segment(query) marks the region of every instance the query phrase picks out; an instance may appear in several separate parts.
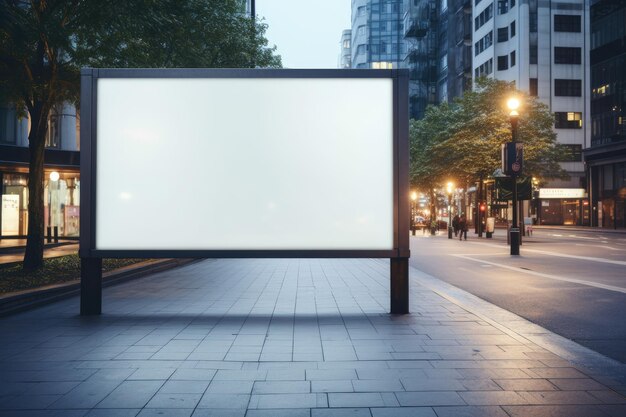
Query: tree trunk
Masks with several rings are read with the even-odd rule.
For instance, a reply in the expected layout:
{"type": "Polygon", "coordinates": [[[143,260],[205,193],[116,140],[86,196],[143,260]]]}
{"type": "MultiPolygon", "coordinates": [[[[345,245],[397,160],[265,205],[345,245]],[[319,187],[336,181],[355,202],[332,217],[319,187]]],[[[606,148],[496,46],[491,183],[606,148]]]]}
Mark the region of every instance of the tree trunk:
{"type": "Polygon", "coordinates": [[[43,264],[44,234],[44,162],[45,138],[47,131],[47,122],[48,112],[44,103],[36,103],[30,111],[31,123],[31,129],[29,133],[29,180],[28,185],[29,193],[28,216],[28,227],[27,242],[23,265],[24,270],[32,270],[40,268],[43,264]]]}

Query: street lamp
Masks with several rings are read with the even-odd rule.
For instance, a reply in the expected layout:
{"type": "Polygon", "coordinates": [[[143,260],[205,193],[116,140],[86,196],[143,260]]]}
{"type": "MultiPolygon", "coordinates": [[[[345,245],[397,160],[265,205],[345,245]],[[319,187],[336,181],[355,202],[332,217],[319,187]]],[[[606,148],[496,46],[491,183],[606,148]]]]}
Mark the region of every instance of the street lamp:
{"type": "Polygon", "coordinates": [[[452,223],[451,225],[452,219],[451,213],[452,205],[452,199],[453,185],[452,181],[447,183],[448,203],[448,212],[449,216],[448,229],[448,238],[452,240],[452,223]]]}
{"type": "MultiPolygon", "coordinates": [[[[520,161],[516,161],[512,163],[513,167],[510,174],[512,179],[512,226],[510,230],[510,255],[520,255],[519,245],[520,247],[520,234],[518,216],[517,181],[517,175],[520,173],[521,169],[520,161]],[[514,166],[518,163],[517,167],[514,166]]],[[[519,115],[518,110],[520,103],[518,99],[512,96],[507,102],[507,106],[511,112],[509,113],[511,126],[511,142],[513,147],[516,148],[518,129],[518,123],[519,115]]]]}

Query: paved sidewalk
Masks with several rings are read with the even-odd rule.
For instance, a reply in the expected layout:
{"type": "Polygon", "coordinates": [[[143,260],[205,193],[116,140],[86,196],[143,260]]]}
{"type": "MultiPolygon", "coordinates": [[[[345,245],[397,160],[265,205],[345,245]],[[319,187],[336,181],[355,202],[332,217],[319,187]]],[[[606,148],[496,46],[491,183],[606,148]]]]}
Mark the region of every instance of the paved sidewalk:
{"type": "MultiPolygon", "coordinates": [[[[540,332],[508,317],[506,327],[473,309],[453,287],[439,286],[416,270],[411,270],[411,315],[389,316],[389,263],[379,260],[292,260],[208,260],[104,290],[103,316],[84,318],[78,317],[78,297],[0,321],[0,416],[309,416],[437,417],[458,416],[626,416],[626,397],[589,377],[591,372],[556,355],[523,336],[540,332]]],[[[559,345],[561,355],[567,356],[567,346],[559,345]]]]}

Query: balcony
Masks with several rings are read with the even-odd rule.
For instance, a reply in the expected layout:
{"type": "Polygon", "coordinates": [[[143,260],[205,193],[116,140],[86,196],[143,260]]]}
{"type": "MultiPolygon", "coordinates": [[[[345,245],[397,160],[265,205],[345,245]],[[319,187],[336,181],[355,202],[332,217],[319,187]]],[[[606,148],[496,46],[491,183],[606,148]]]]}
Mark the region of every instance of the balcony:
{"type": "Polygon", "coordinates": [[[410,50],[407,54],[406,59],[410,65],[411,64],[426,61],[433,58],[435,53],[435,49],[430,47],[424,46],[419,46],[414,49],[410,50]]]}
{"type": "Polygon", "coordinates": [[[414,68],[409,71],[409,76],[410,80],[415,81],[430,81],[435,80],[437,75],[437,71],[435,66],[431,66],[425,65],[427,66],[421,66],[414,68]]]}

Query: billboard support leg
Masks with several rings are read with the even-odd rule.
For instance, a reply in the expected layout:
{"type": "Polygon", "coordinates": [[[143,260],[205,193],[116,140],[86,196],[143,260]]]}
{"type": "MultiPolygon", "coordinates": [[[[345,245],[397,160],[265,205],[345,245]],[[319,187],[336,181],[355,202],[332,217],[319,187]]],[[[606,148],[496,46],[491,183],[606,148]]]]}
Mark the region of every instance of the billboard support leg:
{"type": "Polygon", "coordinates": [[[409,258],[391,258],[390,261],[390,279],[391,313],[394,314],[409,314],[409,273],[408,275],[409,258]]]}
{"type": "Polygon", "coordinates": [[[81,258],[81,288],[80,311],[80,315],[97,315],[101,314],[102,296],[102,259],[88,257],[86,258],[81,258]]]}

